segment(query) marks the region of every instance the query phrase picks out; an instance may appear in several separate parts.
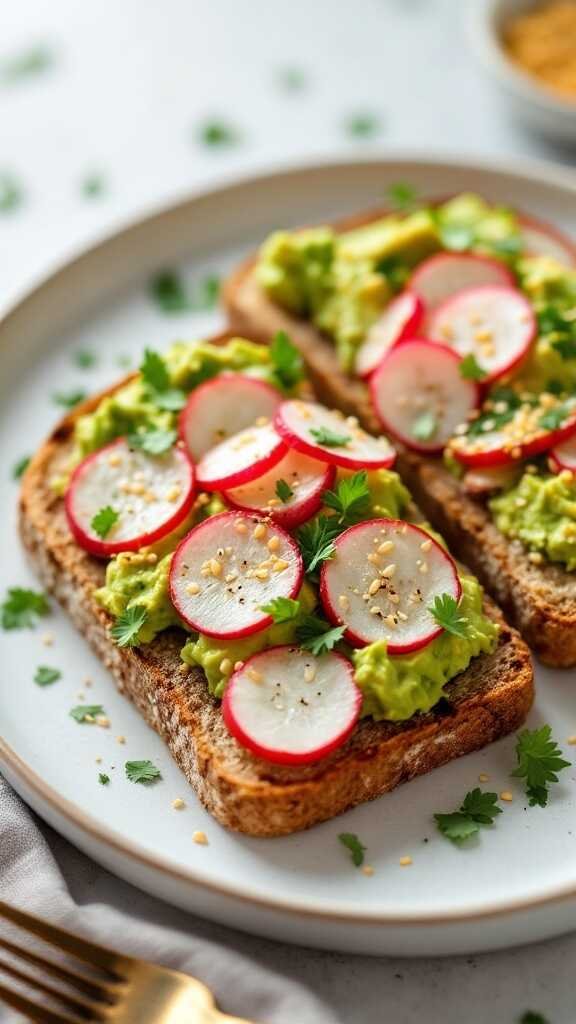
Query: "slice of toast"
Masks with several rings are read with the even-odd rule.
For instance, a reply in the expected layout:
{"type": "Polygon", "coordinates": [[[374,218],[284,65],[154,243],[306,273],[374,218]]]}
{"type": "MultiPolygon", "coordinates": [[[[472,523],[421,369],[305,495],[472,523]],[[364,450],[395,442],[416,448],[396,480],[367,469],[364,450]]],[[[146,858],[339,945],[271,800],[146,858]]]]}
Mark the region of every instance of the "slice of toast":
{"type": "Polygon", "coordinates": [[[394,788],[400,783],[506,735],[522,724],[533,700],[533,674],[529,651],[517,633],[504,622],[498,609],[488,600],[486,612],[502,625],[497,650],[479,657],[446,688],[446,695],[432,711],[399,724],[362,719],[345,745],[316,764],[295,767],[270,764],[241,747],[225,728],[218,701],[209,695],[202,670],[181,673],[179,651],[185,641],[185,631],[170,629],[142,648],[118,648],[110,638],[111,617],[94,601],[93,591],[104,582],[104,564],[77,547],[68,528],[62,501],[51,488],[50,481],[61,472],[69,458],[75,417],[94,408],[101,396],[96,396],[62,421],[35,456],[24,475],[20,503],[20,527],[22,539],[33,564],[47,589],[56,597],[115,678],[118,689],[133,701],[145,719],[161,735],[205,807],[226,827],[256,836],[276,836],[301,830],[394,788]]]}
{"type": "MultiPolygon", "coordinates": [[[[467,494],[460,483],[444,466],[440,459],[422,456],[395,443],[398,453],[397,468],[423,512],[445,537],[454,553],[470,567],[508,615],[542,662],[555,667],[570,667],[576,664],[576,575],[552,563],[535,564],[529,560],[529,553],[519,542],[506,539],[496,528],[487,507],[467,494]]],[[[232,330],[267,343],[279,329],[287,332],[304,357],[314,389],[321,400],[359,417],[365,429],[381,434],[381,428],[373,412],[367,387],[363,381],[350,377],[340,368],[333,343],[309,323],[298,319],[274,304],[259,286],[254,275],[255,258],[250,258],[237,269],[227,282],[224,291],[224,300],[232,330]]],[[[366,224],[384,215],[382,209],[334,224],[335,230],[346,230],[366,224]]]]}

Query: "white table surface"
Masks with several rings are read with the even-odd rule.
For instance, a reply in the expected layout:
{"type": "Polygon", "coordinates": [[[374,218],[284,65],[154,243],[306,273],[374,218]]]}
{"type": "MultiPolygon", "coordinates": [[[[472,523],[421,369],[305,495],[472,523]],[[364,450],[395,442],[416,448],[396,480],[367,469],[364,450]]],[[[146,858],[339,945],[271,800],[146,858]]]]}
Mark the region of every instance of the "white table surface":
{"type": "MultiPolygon", "coordinates": [[[[301,0],[249,0],[98,0],[97,4],[76,0],[6,0],[0,6],[0,73],[3,60],[40,43],[48,46],[55,60],[49,69],[8,86],[0,84],[0,171],[14,174],[26,192],[22,207],[0,217],[0,310],[66,256],[132,218],[195,189],[288,160],[403,150],[417,152],[504,157],[530,156],[571,162],[576,154],[554,149],[509,119],[468,49],[462,25],[463,6],[476,0],[301,0]],[[212,116],[230,121],[242,136],[238,145],[219,151],[200,145],[195,135],[200,122],[212,116]],[[365,112],[380,117],[381,133],[369,140],[351,139],[344,126],[348,116],[365,112]],[[109,187],[100,198],[84,199],[79,182],[91,171],[101,172],[109,187]],[[284,68],[301,68],[306,84],[300,92],[285,92],[277,79],[284,68]]],[[[514,1024],[527,1008],[541,1011],[552,1024],[573,1024],[576,1016],[572,978],[576,936],[506,953],[450,960],[392,961],[309,952],[218,930],[222,938],[310,987],[333,1008],[335,1021],[447,1024],[514,1024]]],[[[102,874],[100,898],[123,904],[127,888],[102,874]]]]}

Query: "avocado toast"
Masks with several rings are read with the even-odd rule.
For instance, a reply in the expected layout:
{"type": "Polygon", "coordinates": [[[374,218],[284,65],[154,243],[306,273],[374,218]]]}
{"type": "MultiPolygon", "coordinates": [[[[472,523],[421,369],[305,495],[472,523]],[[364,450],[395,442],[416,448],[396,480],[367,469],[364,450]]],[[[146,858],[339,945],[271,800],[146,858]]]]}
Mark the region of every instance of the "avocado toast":
{"type": "MultiPolygon", "coordinates": [[[[358,416],[366,430],[396,432],[399,472],[426,515],[507,612],[542,661],[564,668],[576,664],[576,583],[572,548],[576,541],[576,485],[570,471],[570,450],[556,464],[549,454],[557,445],[569,445],[576,423],[572,410],[576,369],[576,336],[572,314],[576,306],[575,247],[548,227],[467,194],[434,206],[419,205],[407,195],[409,209],[390,215],[376,210],[330,227],[276,233],[265,242],[258,257],[245,262],[227,282],[225,301],[232,327],[265,343],[280,329],[288,332],[306,360],[315,391],[322,399],[358,416]],[[458,355],[462,367],[448,390],[459,399],[462,418],[456,429],[471,435],[471,446],[457,434],[443,436],[429,410],[422,409],[412,424],[421,437],[410,435],[411,425],[388,415],[393,405],[392,352],[407,341],[425,339],[458,355]],[[479,298],[484,302],[485,320],[472,323],[478,314],[467,307],[479,298]],[[510,431],[488,450],[495,429],[510,431]],[[469,401],[463,389],[478,393],[469,401]]],[[[427,351],[417,346],[403,356],[415,372],[427,351]]]]}

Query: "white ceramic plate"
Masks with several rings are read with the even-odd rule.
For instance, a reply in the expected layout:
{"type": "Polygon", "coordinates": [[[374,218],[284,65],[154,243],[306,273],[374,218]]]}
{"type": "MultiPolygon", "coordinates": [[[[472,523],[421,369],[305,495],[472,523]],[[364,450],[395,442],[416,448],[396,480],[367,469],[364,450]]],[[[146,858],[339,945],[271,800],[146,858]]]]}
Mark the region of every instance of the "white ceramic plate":
{"type": "MultiPolygon", "coordinates": [[[[13,786],[41,816],[99,862],[131,882],[178,905],[236,927],[293,942],[355,952],[409,954],[461,953],[538,939],[571,929],[576,905],[575,771],[565,771],[547,809],[527,809],[520,784],[508,776],[514,762],[513,738],[451,764],[309,832],[278,840],[254,840],[225,831],[201,808],[158,737],[149,730],[134,709],[117,694],[110,677],[57,608],[37,630],[1,634],[0,766],[13,786]],[[453,810],[483,771],[490,776],[488,788],[515,793],[496,824],[466,849],[457,849],[436,834],[432,812],[453,810]],[[77,725],[67,714],[82,690],[88,703],[102,703],[113,722],[111,730],[77,725]],[[124,760],[150,758],[162,768],[163,781],[150,789],[131,784],[124,778],[124,760]],[[354,868],[336,836],[343,830],[356,832],[368,848],[367,860],[376,871],[370,878],[354,868]],[[39,663],[60,667],[64,678],[43,690],[31,680],[39,663]],[[210,840],[207,848],[191,842],[194,829],[203,829],[210,840]],[[178,796],[186,798],[186,810],[174,811],[170,804],[178,796]],[[97,783],[100,769],[113,778],[106,788],[97,783]],[[42,646],[46,629],[55,634],[53,647],[42,646]],[[405,854],[414,860],[409,868],[398,865],[405,854]],[[87,675],[94,681],[89,690],[82,683],[87,675]]],[[[0,330],[0,446],[2,451],[0,564],[3,585],[34,585],[15,536],[16,485],[8,479],[10,465],[40,442],[59,414],[50,394],[80,385],[94,391],[118,377],[117,356],[130,352],[135,362],[145,345],[163,347],[175,338],[206,335],[222,323],[216,315],[167,317],[157,311],[145,290],[150,273],[159,267],[180,265],[191,282],[212,270],[225,271],[267,231],[280,225],[319,220],[379,203],[387,183],[406,180],[432,195],[475,189],[498,201],[513,203],[576,232],[576,179],[569,173],[536,166],[517,169],[402,159],[295,169],[240,183],[190,200],[131,227],[88,252],[52,276],[8,314],[0,330]],[[71,356],[83,347],[98,352],[98,367],[87,372],[76,369],[71,356]]],[[[529,724],[549,722],[567,754],[566,738],[576,731],[575,673],[538,670],[538,696],[529,724]]]]}

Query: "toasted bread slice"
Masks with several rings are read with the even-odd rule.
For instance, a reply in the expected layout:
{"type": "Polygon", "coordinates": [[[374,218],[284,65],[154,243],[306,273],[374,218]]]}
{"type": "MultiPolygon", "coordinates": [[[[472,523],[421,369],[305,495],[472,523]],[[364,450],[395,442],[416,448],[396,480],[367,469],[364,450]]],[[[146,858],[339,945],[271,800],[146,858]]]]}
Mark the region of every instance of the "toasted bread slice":
{"type": "Polygon", "coordinates": [[[533,700],[533,674],[529,651],[517,633],[504,622],[498,609],[488,600],[486,612],[501,624],[499,643],[493,654],[480,656],[446,688],[446,697],[431,711],[399,724],[362,720],[346,744],[316,764],[293,767],[273,765],[254,756],[231,737],[223,722],[218,701],[209,695],[203,672],[198,669],[182,674],[179,652],[185,640],[184,632],[175,628],[159,635],[151,644],[132,649],[116,647],[109,634],[112,618],[94,601],[93,592],[104,581],[105,565],[79,548],[68,529],[63,502],[49,484],[69,460],[75,416],[91,410],[102,396],[96,396],[62,421],[35,456],[24,476],[20,502],[20,526],[22,539],[33,564],[47,589],[57,598],[114,677],[118,689],[133,701],[145,719],[161,735],[205,807],[225,826],[255,836],[277,836],[304,829],[394,788],[400,783],[506,735],[522,724],[533,700]]]}
{"type": "MultiPolygon", "coordinates": [[[[426,516],[445,537],[454,553],[471,568],[514,623],[542,662],[555,667],[570,667],[576,664],[576,574],[551,563],[536,565],[530,560],[528,551],[518,542],[508,540],[496,529],[487,507],[467,494],[460,483],[444,466],[440,459],[422,456],[397,444],[398,454],[397,468],[426,516]]],[[[367,430],[380,434],[381,429],[372,409],[368,390],[363,381],[348,376],[339,366],[333,344],[309,323],[294,317],[273,303],[259,286],[254,275],[255,259],[251,258],[239,267],[226,283],[224,299],[232,330],[267,343],[279,329],[286,331],[300,350],[306,362],[314,389],[322,400],[358,417],[367,430]]],[[[335,224],[336,230],[346,230],[369,223],[385,214],[381,209],[335,224]]]]}

